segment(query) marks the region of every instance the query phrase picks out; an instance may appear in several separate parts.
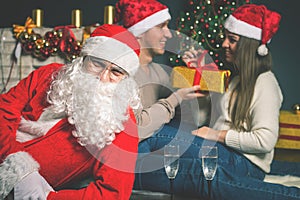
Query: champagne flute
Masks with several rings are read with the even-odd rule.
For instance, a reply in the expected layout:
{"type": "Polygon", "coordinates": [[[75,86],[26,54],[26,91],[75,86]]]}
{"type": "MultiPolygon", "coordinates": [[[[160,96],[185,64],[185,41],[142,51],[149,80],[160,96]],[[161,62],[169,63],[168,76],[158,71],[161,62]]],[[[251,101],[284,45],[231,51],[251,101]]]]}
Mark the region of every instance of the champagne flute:
{"type": "Polygon", "coordinates": [[[164,165],[165,171],[170,181],[170,187],[171,199],[173,199],[173,181],[175,178],[177,174],[179,166],[179,146],[177,145],[166,145],[164,148],[164,165]]]}
{"type": "Polygon", "coordinates": [[[199,153],[199,156],[202,160],[202,169],[204,176],[208,183],[208,192],[209,200],[211,197],[211,182],[213,179],[215,175],[217,169],[218,161],[218,151],[217,146],[202,146],[199,153]]]}

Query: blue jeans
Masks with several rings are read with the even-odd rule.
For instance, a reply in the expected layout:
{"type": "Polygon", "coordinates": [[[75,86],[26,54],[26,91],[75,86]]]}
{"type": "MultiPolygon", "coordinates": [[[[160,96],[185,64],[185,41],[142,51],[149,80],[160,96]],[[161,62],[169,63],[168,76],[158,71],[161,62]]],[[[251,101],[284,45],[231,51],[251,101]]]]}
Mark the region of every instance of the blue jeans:
{"type": "Polygon", "coordinates": [[[196,129],[196,127],[185,125],[175,128],[171,126],[165,125],[163,129],[151,137],[143,141],[139,145],[139,154],[136,167],[136,177],[134,185],[134,189],[155,191],[167,193],[171,193],[204,199],[208,199],[208,184],[203,175],[201,159],[198,158],[199,149],[204,145],[213,145],[218,146],[219,159],[218,160],[218,168],[215,176],[211,183],[211,199],[224,200],[241,199],[245,200],[262,199],[283,200],[300,199],[300,189],[295,187],[287,187],[282,185],[263,182],[265,174],[261,169],[257,167],[241,154],[219,143],[211,142],[202,139],[191,135],[190,130],[196,129]],[[170,182],[165,173],[163,162],[163,146],[169,144],[179,144],[181,151],[181,156],[179,162],[179,170],[176,177],[173,182],[173,191],[170,191],[170,182]]]}

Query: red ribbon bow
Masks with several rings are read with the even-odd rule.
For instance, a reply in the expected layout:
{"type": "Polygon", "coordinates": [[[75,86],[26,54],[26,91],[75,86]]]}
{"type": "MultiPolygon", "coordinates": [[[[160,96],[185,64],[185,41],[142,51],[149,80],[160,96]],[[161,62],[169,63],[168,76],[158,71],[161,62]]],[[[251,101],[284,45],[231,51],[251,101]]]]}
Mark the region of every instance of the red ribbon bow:
{"type": "Polygon", "coordinates": [[[208,70],[217,71],[218,69],[218,67],[214,62],[203,65],[202,66],[202,62],[205,56],[208,52],[208,50],[204,50],[200,57],[194,62],[188,62],[187,65],[188,68],[195,68],[196,70],[194,77],[194,79],[193,86],[198,85],[200,85],[200,83],[202,76],[202,70],[208,70]],[[197,63],[197,67],[196,68],[191,66],[191,63],[195,63],[195,62],[197,63]]]}
{"type": "Polygon", "coordinates": [[[68,38],[72,38],[75,42],[76,40],[75,36],[72,30],[70,29],[72,28],[76,28],[76,26],[74,25],[68,25],[66,26],[58,26],[53,29],[56,31],[62,29],[62,37],[60,41],[59,47],[60,47],[61,52],[65,52],[67,41],[68,40],[70,39],[68,38]]]}

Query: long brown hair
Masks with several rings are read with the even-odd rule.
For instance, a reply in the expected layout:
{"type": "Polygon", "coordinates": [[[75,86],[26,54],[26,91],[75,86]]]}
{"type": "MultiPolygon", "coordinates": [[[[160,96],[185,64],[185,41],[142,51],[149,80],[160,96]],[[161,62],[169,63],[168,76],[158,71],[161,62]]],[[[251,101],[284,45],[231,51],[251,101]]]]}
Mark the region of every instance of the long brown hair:
{"type": "Polygon", "coordinates": [[[231,95],[229,106],[229,115],[231,116],[233,128],[240,131],[246,131],[243,125],[245,121],[249,130],[250,120],[250,106],[252,99],[254,91],[255,84],[258,77],[261,73],[271,70],[272,66],[272,57],[270,52],[265,56],[259,56],[257,53],[257,49],[260,44],[259,40],[252,39],[245,37],[241,36],[238,42],[235,57],[234,67],[233,68],[238,71],[232,73],[239,75],[239,80],[231,95]]]}

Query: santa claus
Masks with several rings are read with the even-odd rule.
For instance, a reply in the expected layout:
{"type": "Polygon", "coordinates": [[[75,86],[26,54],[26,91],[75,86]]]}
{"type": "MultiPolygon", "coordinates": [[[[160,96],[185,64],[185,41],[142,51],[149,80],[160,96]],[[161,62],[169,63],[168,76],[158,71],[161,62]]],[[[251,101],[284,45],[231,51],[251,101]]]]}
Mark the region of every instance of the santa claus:
{"type": "Polygon", "coordinates": [[[33,72],[5,94],[0,95],[0,200],[5,198],[12,193],[16,199],[129,199],[134,181],[134,171],[138,144],[137,129],[133,112],[141,106],[135,83],[132,78],[139,65],[139,45],[134,36],[125,29],[117,25],[104,25],[98,27],[85,42],[80,56],[71,63],[66,65],[55,63],[41,67],[33,72]],[[84,187],[79,189],[70,189],[70,185],[73,185],[93,174],[94,180],[84,187]]]}

